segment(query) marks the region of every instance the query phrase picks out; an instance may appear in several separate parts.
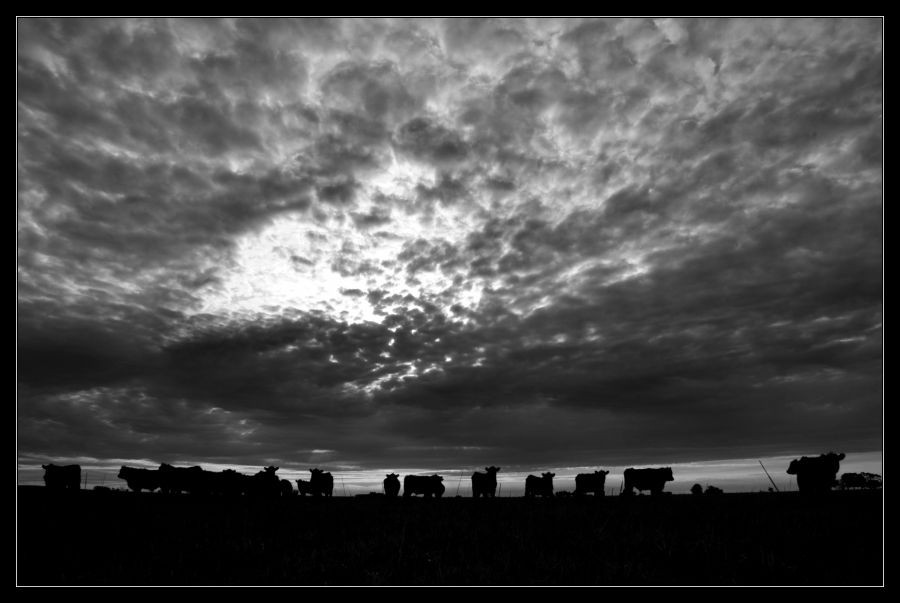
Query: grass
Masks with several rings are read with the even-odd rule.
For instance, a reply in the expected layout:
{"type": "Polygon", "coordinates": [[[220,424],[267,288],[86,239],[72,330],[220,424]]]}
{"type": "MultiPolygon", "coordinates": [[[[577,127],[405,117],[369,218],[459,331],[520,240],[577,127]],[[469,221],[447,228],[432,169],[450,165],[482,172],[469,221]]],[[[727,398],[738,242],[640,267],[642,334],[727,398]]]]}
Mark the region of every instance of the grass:
{"type": "Polygon", "coordinates": [[[825,499],[808,500],[796,494],[733,494],[716,497],[669,496],[659,497],[530,500],[510,498],[487,500],[445,498],[440,500],[365,498],[254,500],[212,500],[151,494],[78,492],[55,496],[40,487],[19,487],[17,581],[20,585],[354,585],[573,584],[583,585],[656,584],[877,585],[883,583],[883,542],[882,497],[880,492],[837,492],[825,499]]]}

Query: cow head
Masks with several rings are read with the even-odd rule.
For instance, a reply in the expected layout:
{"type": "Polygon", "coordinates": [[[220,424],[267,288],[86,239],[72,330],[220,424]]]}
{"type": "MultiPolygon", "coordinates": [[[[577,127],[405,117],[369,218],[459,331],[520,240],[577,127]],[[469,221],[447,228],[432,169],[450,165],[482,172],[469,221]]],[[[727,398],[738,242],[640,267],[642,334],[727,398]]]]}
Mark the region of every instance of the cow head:
{"type": "Polygon", "coordinates": [[[264,468],[264,472],[267,474],[274,475],[278,471],[279,467],[272,466],[268,466],[264,468]]]}
{"type": "Polygon", "coordinates": [[[443,481],[443,477],[438,475],[432,475],[431,478],[438,482],[442,482],[443,481]]]}
{"type": "Polygon", "coordinates": [[[310,472],[313,477],[322,475],[324,472],[323,470],[316,468],[314,469],[309,469],[310,472]]]}
{"type": "Polygon", "coordinates": [[[121,466],[120,470],[117,476],[117,477],[122,478],[129,473],[130,470],[131,469],[125,466],[121,466]]]}
{"type": "Polygon", "coordinates": [[[662,475],[664,476],[664,480],[667,481],[674,481],[674,478],[673,473],[671,467],[664,467],[666,468],[662,468],[662,475]]]}
{"type": "Polygon", "coordinates": [[[387,479],[391,480],[395,480],[398,479],[399,475],[400,474],[397,474],[391,473],[386,475],[387,479]]]}
{"type": "Polygon", "coordinates": [[[555,473],[547,472],[546,473],[542,473],[542,478],[546,480],[549,480],[555,477],[555,473]]]}
{"type": "Polygon", "coordinates": [[[44,470],[48,470],[49,468],[53,466],[54,465],[42,465],[42,467],[44,470]]]}
{"type": "Polygon", "coordinates": [[[601,477],[605,478],[605,476],[609,474],[609,471],[599,470],[594,472],[594,473],[597,477],[601,477]]]}
{"type": "Polygon", "coordinates": [[[500,467],[491,466],[489,467],[485,467],[485,471],[489,474],[491,474],[495,475],[500,471],[500,467]]]}

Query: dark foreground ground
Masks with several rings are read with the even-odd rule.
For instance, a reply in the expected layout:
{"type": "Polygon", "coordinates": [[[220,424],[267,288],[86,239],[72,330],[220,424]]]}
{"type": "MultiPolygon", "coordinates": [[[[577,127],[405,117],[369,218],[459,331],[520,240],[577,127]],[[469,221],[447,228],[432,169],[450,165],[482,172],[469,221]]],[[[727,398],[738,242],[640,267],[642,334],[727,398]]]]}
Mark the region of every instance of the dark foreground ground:
{"type": "Polygon", "coordinates": [[[145,494],[81,492],[52,497],[43,487],[18,488],[17,583],[21,585],[80,584],[103,585],[193,585],[542,584],[773,584],[883,584],[883,500],[880,492],[835,493],[824,500],[808,500],[796,494],[734,494],[708,498],[685,496],[592,499],[390,500],[379,498],[292,499],[272,501],[210,500],[145,494]]]}

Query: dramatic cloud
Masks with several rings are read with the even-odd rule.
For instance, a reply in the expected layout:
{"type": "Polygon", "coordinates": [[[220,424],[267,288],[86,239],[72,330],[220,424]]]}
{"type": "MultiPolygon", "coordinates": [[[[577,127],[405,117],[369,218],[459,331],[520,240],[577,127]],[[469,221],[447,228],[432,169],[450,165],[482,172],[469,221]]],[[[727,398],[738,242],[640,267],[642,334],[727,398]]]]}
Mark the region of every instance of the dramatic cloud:
{"type": "Polygon", "coordinates": [[[21,459],[144,459],[293,467],[450,469],[500,464],[511,469],[704,461],[827,451],[881,451],[883,425],[883,29],[876,19],[703,20],[389,20],[19,19],[18,24],[18,444],[21,459]]]}

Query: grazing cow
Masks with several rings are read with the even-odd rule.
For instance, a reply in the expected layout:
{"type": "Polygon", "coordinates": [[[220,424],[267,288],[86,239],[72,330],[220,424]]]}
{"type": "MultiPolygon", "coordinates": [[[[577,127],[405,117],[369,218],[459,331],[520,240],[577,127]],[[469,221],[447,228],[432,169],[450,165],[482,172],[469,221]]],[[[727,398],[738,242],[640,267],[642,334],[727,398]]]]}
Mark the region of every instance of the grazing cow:
{"type": "Polygon", "coordinates": [[[839,470],[839,462],[845,458],[845,454],[829,452],[818,457],[803,457],[799,459],[792,460],[787,471],[788,474],[796,475],[798,489],[802,493],[808,493],[819,494],[827,492],[836,484],[836,476],[839,470]]]}
{"type": "Polygon", "coordinates": [[[593,492],[595,496],[605,496],[605,480],[610,471],[599,470],[592,473],[586,473],[578,474],[575,479],[576,486],[575,495],[580,496],[593,492]]]}
{"type": "Polygon", "coordinates": [[[389,497],[397,497],[401,487],[398,474],[391,473],[384,479],[383,484],[384,494],[389,497]]]}
{"type": "Polygon", "coordinates": [[[540,496],[547,497],[553,496],[553,477],[555,477],[555,473],[546,472],[539,477],[532,475],[528,475],[526,479],[525,494],[526,497],[540,496]]]}
{"type": "Polygon", "coordinates": [[[863,472],[861,473],[844,473],[840,479],[839,485],[842,490],[857,489],[877,489],[882,487],[883,483],[882,477],[877,474],[863,472]]]}
{"type": "Polygon", "coordinates": [[[641,491],[648,490],[654,495],[662,494],[666,482],[675,480],[670,466],[664,468],[626,469],[624,473],[624,486],[623,495],[629,495],[633,494],[633,488],[641,491]]]}
{"type": "Polygon", "coordinates": [[[301,479],[296,480],[298,495],[305,497],[306,494],[315,495],[312,485],[309,481],[301,479]]]}
{"type": "Polygon", "coordinates": [[[281,497],[289,497],[293,495],[294,491],[290,481],[286,479],[281,479],[280,482],[281,497]]]}
{"type": "Polygon", "coordinates": [[[313,496],[318,496],[323,495],[327,497],[331,497],[333,493],[333,477],[331,473],[315,468],[317,469],[310,469],[311,476],[310,481],[313,496]]]}
{"type": "Polygon", "coordinates": [[[480,496],[493,498],[495,495],[497,484],[496,476],[500,469],[499,467],[490,466],[485,468],[486,473],[475,472],[472,477],[472,489],[473,497],[477,498],[480,496]]]}
{"type": "Polygon", "coordinates": [[[421,494],[426,498],[430,498],[433,496],[440,498],[446,490],[442,483],[443,477],[438,475],[424,476],[419,476],[407,475],[404,480],[404,488],[403,497],[407,498],[413,495],[421,494]]]}
{"type": "Polygon", "coordinates": [[[45,486],[50,489],[59,490],[71,489],[78,490],[81,486],[81,469],[80,465],[58,466],[51,464],[49,465],[41,465],[45,472],[44,476],[45,486]]]}
{"type": "Polygon", "coordinates": [[[126,481],[128,488],[138,493],[144,490],[151,492],[160,487],[160,478],[158,472],[154,470],[121,466],[118,478],[126,481]]]}

